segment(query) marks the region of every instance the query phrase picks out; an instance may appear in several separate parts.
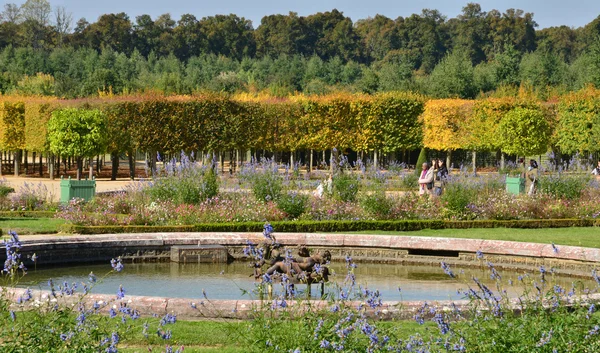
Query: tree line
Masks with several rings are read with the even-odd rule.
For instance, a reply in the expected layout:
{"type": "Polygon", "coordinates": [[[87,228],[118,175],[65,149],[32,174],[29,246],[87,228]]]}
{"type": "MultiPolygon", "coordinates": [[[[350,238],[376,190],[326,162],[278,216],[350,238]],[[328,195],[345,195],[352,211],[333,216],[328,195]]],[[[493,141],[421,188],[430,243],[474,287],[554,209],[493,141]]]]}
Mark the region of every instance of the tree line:
{"type": "Polygon", "coordinates": [[[169,94],[186,94],[204,90],[232,92],[265,90],[274,95],[286,95],[296,91],[314,94],[324,94],[336,91],[374,93],[379,91],[410,90],[440,98],[449,97],[473,98],[481,94],[512,94],[519,85],[531,85],[542,98],[582,88],[587,84],[600,85],[600,16],[579,29],[563,26],[538,29],[532,14],[516,9],[483,11],[479,4],[469,2],[456,18],[448,18],[436,10],[424,9],[421,13],[393,19],[380,15],[354,22],[336,9],[303,17],[293,13],[264,16],[256,29],[249,20],[234,14],[199,17],[185,13],[178,21],[166,13],[153,19],[150,15],[140,15],[132,19],[124,13],[102,15],[93,23],[81,18],[74,25],[71,14],[63,7],[52,8],[48,0],[28,0],[22,5],[6,4],[0,16],[0,92],[27,95],[54,95],[67,98],[92,96],[101,93],[127,93],[145,91],[157,91],[169,94]]]}
{"type": "Polygon", "coordinates": [[[325,151],[353,151],[372,157],[377,165],[378,155],[388,156],[390,160],[406,160],[407,153],[424,147],[447,154],[448,166],[453,151],[462,150],[498,153],[502,163],[504,155],[533,156],[552,151],[556,159],[579,153],[600,152],[600,89],[589,87],[562,96],[555,102],[542,102],[522,89],[516,97],[490,98],[473,100],[457,99],[430,99],[414,93],[397,92],[379,93],[373,95],[340,93],[324,96],[293,96],[279,99],[272,97],[257,98],[251,95],[157,96],[146,96],[65,100],[46,98],[1,97],[0,102],[0,150],[13,152],[16,174],[24,151],[59,157],[64,161],[68,158],[75,157],[81,169],[82,158],[107,153],[111,154],[115,176],[120,155],[127,154],[132,164],[135,152],[146,152],[152,166],[157,155],[177,155],[182,152],[202,156],[209,154],[228,155],[233,165],[239,165],[242,157],[268,152],[288,156],[290,165],[302,158],[302,164],[313,166],[315,153],[322,154],[325,161],[325,151]]]}

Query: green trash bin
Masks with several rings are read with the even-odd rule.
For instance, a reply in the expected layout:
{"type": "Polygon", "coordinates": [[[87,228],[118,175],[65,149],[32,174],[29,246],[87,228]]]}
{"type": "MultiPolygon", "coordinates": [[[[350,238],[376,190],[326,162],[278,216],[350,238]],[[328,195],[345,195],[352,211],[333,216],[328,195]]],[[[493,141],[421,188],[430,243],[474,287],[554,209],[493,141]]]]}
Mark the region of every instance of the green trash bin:
{"type": "Polygon", "coordinates": [[[506,180],[506,189],[507,193],[513,194],[517,195],[525,192],[525,178],[517,177],[508,177],[507,175],[506,180]]]}
{"type": "Polygon", "coordinates": [[[87,201],[91,200],[95,195],[96,187],[96,183],[95,179],[89,180],[72,180],[71,178],[65,179],[62,176],[61,179],[60,185],[61,195],[60,200],[64,205],[74,198],[81,198],[87,201]]]}

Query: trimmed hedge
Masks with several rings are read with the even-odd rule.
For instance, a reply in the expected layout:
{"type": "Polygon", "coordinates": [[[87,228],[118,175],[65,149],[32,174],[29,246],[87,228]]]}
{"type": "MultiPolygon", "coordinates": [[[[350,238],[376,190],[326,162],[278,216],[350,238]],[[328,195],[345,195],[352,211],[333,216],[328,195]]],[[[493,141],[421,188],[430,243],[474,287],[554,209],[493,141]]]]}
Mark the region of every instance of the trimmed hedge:
{"type": "Polygon", "coordinates": [[[56,212],[52,211],[23,211],[18,210],[14,211],[0,211],[0,219],[7,218],[54,218],[56,212]]]}
{"type": "MultiPolygon", "coordinates": [[[[556,219],[552,220],[521,220],[503,221],[497,220],[463,221],[421,220],[381,221],[293,221],[271,222],[272,226],[277,232],[286,233],[344,232],[373,230],[386,231],[414,231],[426,229],[457,229],[480,228],[548,228],[585,227],[600,226],[600,221],[593,219],[556,219]]],[[[188,232],[262,232],[264,223],[260,222],[241,222],[239,223],[220,223],[177,226],[95,226],[63,225],[60,230],[67,233],[92,234],[139,233],[188,232]]]]}

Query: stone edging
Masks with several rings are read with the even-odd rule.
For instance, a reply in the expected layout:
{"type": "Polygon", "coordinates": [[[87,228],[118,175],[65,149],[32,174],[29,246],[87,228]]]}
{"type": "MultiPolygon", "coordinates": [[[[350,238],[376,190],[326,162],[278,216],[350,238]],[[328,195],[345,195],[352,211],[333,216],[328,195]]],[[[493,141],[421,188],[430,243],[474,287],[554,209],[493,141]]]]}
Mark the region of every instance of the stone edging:
{"type": "MultiPolygon", "coordinates": [[[[548,262],[554,261],[581,266],[586,269],[600,267],[600,249],[565,246],[554,247],[548,244],[526,243],[506,241],[429,237],[346,234],[326,234],[282,233],[276,235],[278,243],[288,246],[304,245],[317,249],[339,249],[338,258],[347,249],[355,249],[368,257],[370,252],[383,249],[401,252],[406,257],[394,259],[400,262],[409,261],[414,251],[451,251],[461,254],[460,259],[467,261],[476,259],[475,254],[478,250],[495,259],[509,257],[548,262]]],[[[154,252],[154,258],[165,259],[173,245],[205,245],[218,244],[238,252],[249,241],[256,243],[260,242],[265,238],[259,233],[143,233],[139,234],[121,234],[84,236],[80,235],[68,236],[23,236],[21,254],[38,254],[40,263],[65,263],[79,261],[91,252],[98,254],[97,260],[120,256],[119,251],[123,253],[132,253],[146,251],[154,252]],[[63,258],[64,254],[73,254],[73,258],[63,258]]],[[[109,295],[92,294],[85,297],[87,302],[101,301],[107,304],[106,309],[123,302],[145,314],[175,313],[182,318],[194,319],[205,318],[246,318],[256,306],[262,305],[260,301],[246,300],[212,300],[127,296],[121,302],[109,295]]],[[[423,302],[384,302],[384,307],[380,308],[385,315],[410,319],[416,309],[422,306],[423,302]]],[[[431,304],[442,308],[456,305],[463,308],[469,303],[460,301],[439,301],[431,304]]],[[[447,259],[443,256],[426,256],[433,262],[447,259]]],[[[311,305],[328,305],[323,301],[311,301],[311,305]]],[[[49,293],[34,291],[39,299],[49,293]]],[[[24,290],[14,289],[16,296],[24,290]]]]}

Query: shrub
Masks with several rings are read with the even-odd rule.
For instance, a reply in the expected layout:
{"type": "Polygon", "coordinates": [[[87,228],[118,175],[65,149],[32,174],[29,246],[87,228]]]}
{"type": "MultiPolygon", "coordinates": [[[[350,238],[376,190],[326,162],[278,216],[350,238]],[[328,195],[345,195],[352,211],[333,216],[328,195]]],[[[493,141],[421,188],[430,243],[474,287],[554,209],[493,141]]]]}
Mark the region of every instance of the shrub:
{"type": "Polygon", "coordinates": [[[9,193],[11,193],[15,191],[14,188],[10,187],[6,185],[0,184],[0,198],[6,197],[9,193]]]}
{"type": "Polygon", "coordinates": [[[418,187],[418,182],[419,178],[420,177],[415,174],[411,173],[403,173],[401,177],[401,183],[402,187],[410,189],[417,189],[418,187]]]}
{"type": "Polygon", "coordinates": [[[307,195],[294,192],[288,192],[280,197],[276,202],[279,209],[287,214],[288,218],[292,219],[296,219],[302,215],[305,211],[307,207],[308,199],[307,195]]]}
{"type": "Polygon", "coordinates": [[[46,202],[52,200],[53,196],[52,194],[44,184],[40,183],[37,184],[25,182],[20,186],[16,193],[11,196],[12,206],[21,210],[26,210],[30,211],[44,209],[48,209],[52,205],[46,202]]]}
{"type": "Polygon", "coordinates": [[[580,197],[583,191],[588,184],[590,180],[589,176],[585,175],[571,175],[558,173],[553,175],[544,175],[539,178],[539,189],[540,193],[547,194],[558,199],[563,199],[574,200],[580,197]]]}
{"type": "Polygon", "coordinates": [[[179,162],[174,159],[165,164],[165,169],[156,172],[160,176],[146,191],[149,195],[151,200],[156,201],[172,201],[176,204],[198,204],[217,195],[219,185],[216,173],[212,166],[200,166],[192,161],[183,153],[179,162]]]}
{"type": "Polygon", "coordinates": [[[445,187],[441,199],[447,209],[452,212],[457,213],[462,213],[468,208],[466,207],[475,201],[478,194],[478,189],[467,183],[462,182],[462,180],[451,180],[445,187]]]}
{"type": "Polygon", "coordinates": [[[274,161],[265,159],[259,163],[251,163],[244,166],[240,175],[240,179],[249,183],[253,194],[257,200],[265,202],[272,201],[276,201],[281,197],[282,191],[282,178],[279,174],[278,170],[278,166],[274,161]]]}
{"type": "Polygon", "coordinates": [[[333,197],[338,200],[345,202],[353,202],[356,200],[357,194],[359,190],[360,184],[359,178],[350,172],[341,172],[334,177],[332,182],[333,184],[333,197]]]}
{"type": "MultiPolygon", "coordinates": [[[[6,249],[7,259],[4,264],[4,269],[0,273],[0,283],[3,287],[0,293],[0,334],[2,338],[2,352],[117,352],[120,341],[139,335],[145,335],[147,344],[153,344],[146,332],[156,332],[161,339],[160,345],[171,337],[171,331],[165,329],[164,325],[176,323],[176,315],[168,314],[159,321],[144,319],[143,325],[140,313],[130,299],[128,304],[124,298],[126,289],[120,286],[114,299],[103,301],[93,300],[88,295],[96,283],[112,273],[123,271],[124,266],[120,258],[111,260],[112,271],[99,278],[91,272],[86,282],[70,284],[66,282],[55,285],[50,278],[47,285],[43,292],[35,292],[29,289],[19,289],[19,279],[27,274],[26,262],[35,264],[36,258],[35,254],[26,260],[20,252],[22,244],[16,233],[10,231],[8,240],[4,240],[3,245],[6,249]],[[83,288],[78,292],[79,284],[83,288]]],[[[167,346],[167,351],[172,351],[171,347],[167,346]]]]}
{"type": "Polygon", "coordinates": [[[421,148],[415,167],[415,175],[419,178],[422,171],[422,167],[423,163],[428,162],[427,150],[425,148],[421,148]]]}
{"type": "Polygon", "coordinates": [[[384,190],[380,190],[364,195],[361,199],[361,205],[366,212],[370,215],[377,219],[385,219],[389,217],[393,206],[392,201],[386,197],[384,190]]]}

